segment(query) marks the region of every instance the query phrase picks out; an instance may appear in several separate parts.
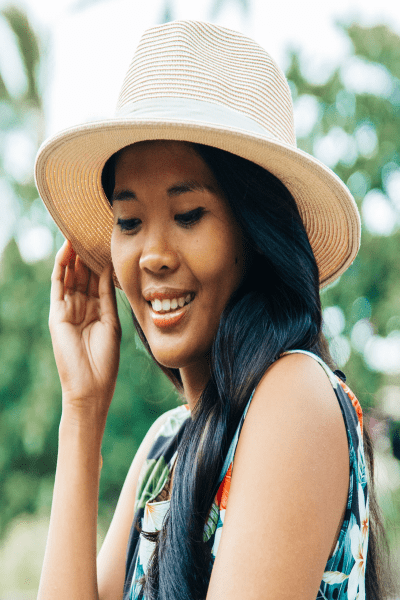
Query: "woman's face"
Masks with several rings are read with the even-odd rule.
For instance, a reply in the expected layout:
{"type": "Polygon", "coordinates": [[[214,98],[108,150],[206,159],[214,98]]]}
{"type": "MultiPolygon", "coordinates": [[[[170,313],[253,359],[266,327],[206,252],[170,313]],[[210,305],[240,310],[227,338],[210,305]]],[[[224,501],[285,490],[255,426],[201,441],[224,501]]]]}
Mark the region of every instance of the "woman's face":
{"type": "Polygon", "coordinates": [[[182,142],[156,141],[136,144],[125,148],[118,158],[115,171],[115,187],[113,195],[114,224],[111,245],[112,260],[116,274],[157,361],[166,367],[184,368],[204,359],[211,347],[223,310],[232,294],[238,287],[243,276],[244,256],[241,232],[211,171],[191,145],[182,142]]]}

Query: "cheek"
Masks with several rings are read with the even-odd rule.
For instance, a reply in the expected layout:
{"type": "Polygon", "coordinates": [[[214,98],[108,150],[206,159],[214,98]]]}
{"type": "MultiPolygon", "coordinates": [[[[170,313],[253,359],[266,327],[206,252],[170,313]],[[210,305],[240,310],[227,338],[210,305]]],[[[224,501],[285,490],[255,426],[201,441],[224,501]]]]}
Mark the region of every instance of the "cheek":
{"type": "Polygon", "coordinates": [[[130,244],[126,243],[122,244],[118,242],[114,233],[111,240],[111,257],[115,272],[122,289],[130,301],[137,294],[138,272],[137,267],[138,261],[134,251],[130,244]]]}
{"type": "MultiPolygon", "coordinates": [[[[217,228],[205,238],[205,242],[200,238],[197,243],[193,257],[193,264],[196,270],[199,274],[199,278],[205,282],[209,281],[218,284],[220,291],[224,291],[221,285],[224,283],[234,287],[239,283],[241,271],[242,259],[242,251],[231,231],[224,228],[217,228]]],[[[233,292],[230,288],[228,291],[233,292]]]]}

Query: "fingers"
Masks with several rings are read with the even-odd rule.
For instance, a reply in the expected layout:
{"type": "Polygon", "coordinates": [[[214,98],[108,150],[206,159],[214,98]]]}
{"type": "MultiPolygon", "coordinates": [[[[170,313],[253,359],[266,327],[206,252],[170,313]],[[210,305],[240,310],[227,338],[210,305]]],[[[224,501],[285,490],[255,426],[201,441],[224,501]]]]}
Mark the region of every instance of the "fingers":
{"type": "Polygon", "coordinates": [[[56,255],[52,278],[52,282],[51,299],[55,301],[64,299],[65,294],[72,294],[76,292],[91,295],[98,296],[98,276],[92,273],[90,269],[84,264],[81,258],[77,256],[72,246],[71,242],[67,240],[60,249],[56,255]]]}
{"type": "Polygon", "coordinates": [[[77,259],[76,255],[72,254],[67,265],[66,266],[64,280],[64,293],[73,293],[75,290],[76,277],[75,276],[75,264],[77,259]]]}
{"type": "Polygon", "coordinates": [[[117,306],[115,288],[113,281],[113,267],[111,262],[104,269],[99,280],[99,287],[100,307],[102,316],[115,318],[118,320],[117,306]]]}
{"type": "Polygon", "coordinates": [[[52,301],[59,301],[64,299],[64,281],[66,276],[67,266],[74,262],[76,255],[71,243],[67,240],[56,254],[54,267],[52,275],[51,298],[52,301]]]}
{"type": "Polygon", "coordinates": [[[97,274],[92,271],[90,271],[90,275],[88,287],[87,292],[88,296],[92,296],[98,298],[99,298],[99,277],[97,274]]]}
{"type": "Polygon", "coordinates": [[[112,278],[113,268],[111,263],[105,267],[100,277],[85,265],[79,256],[76,255],[71,243],[67,240],[60,249],[56,256],[52,277],[51,298],[52,302],[64,300],[66,294],[73,295],[76,291],[91,297],[100,298],[100,306],[102,315],[108,315],[114,318],[117,317],[117,307],[114,284],[112,278]]]}
{"type": "Polygon", "coordinates": [[[76,291],[86,294],[88,290],[88,286],[90,278],[90,269],[84,264],[78,255],[75,262],[75,287],[76,291]]]}

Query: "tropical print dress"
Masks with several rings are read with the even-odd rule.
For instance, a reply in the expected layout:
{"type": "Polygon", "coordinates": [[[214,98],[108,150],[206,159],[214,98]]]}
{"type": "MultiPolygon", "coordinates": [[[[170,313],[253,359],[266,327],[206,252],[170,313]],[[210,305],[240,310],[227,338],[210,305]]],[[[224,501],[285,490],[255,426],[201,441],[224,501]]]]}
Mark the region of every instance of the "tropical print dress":
{"type": "MultiPolygon", "coordinates": [[[[344,519],[334,552],[326,565],[316,600],[365,600],[365,571],[368,545],[369,527],[368,493],[362,431],[362,410],[357,399],[344,382],[345,377],[339,372],[333,373],[321,359],[310,352],[294,350],[289,353],[299,352],[311,356],[322,366],[331,382],[340,406],[346,427],[349,450],[350,470],[347,506],[344,519]]],[[[168,412],[168,417],[161,428],[141,470],[135,502],[135,515],[128,544],[126,574],[123,600],[144,600],[140,581],[146,573],[148,563],[154,548],[154,543],[144,538],[135,526],[137,521],[145,532],[159,531],[169,507],[169,500],[156,500],[167,484],[177,456],[177,449],[190,413],[187,406],[180,406],[168,412]]],[[[213,560],[216,556],[223,527],[230,486],[234,456],[240,433],[250,402],[250,398],[231,444],[220,476],[219,487],[204,530],[204,538],[211,546],[213,560]]]]}

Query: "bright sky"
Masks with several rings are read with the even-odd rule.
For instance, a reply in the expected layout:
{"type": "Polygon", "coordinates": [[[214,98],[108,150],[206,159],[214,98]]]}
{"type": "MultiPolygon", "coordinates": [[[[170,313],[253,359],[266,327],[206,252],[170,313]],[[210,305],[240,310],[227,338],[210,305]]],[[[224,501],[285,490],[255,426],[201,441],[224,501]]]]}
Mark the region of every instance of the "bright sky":
{"type": "MultiPolygon", "coordinates": [[[[165,0],[150,0],[139,2],[132,0],[99,0],[95,3],[83,0],[23,0],[20,5],[25,6],[32,19],[42,30],[50,32],[49,47],[49,81],[46,99],[47,109],[47,133],[51,134],[65,127],[87,120],[112,115],[121,83],[142,31],[159,22],[165,8],[165,0]]],[[[249,18],[243,16],[240,0],[226,0],[225,6],[214,20],[209,16],[215,0],[171,0],[173,18],[212,20],[227,27],[240,30],[254,38],[270,52],[284,69],[286,50],[290,46],[302,49],[305,68],[317,76],[324,73],[349,52],[348,42],[335,24],[336,20],[355,20],[366,25],[378,22],[388,23],[400,33],[400,13],[397,0],[341,0],[329,1],[313,0],[269,2],[265,0],[249,0],[251,8],[249,18]]],[[[0,0],[4,5],[9,0],[0,0]]]]}

